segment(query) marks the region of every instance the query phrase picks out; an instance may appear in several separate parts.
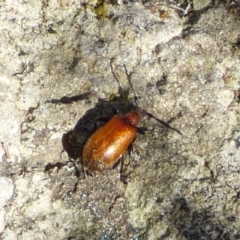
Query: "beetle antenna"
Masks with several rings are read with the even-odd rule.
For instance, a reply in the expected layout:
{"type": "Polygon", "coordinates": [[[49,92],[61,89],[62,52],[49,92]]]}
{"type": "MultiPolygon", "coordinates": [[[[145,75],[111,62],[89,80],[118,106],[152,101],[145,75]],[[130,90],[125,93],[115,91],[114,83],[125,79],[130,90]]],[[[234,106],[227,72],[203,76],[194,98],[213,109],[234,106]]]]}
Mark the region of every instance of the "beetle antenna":
{"type": "Polygon", "coordinates": [[[156,117],[152,114],[146,111],[145,110],[145,114],[149,117],[152,118],[161,123],[161,124],[174,131],[181,135],[183,134],[181,133],[180,130],[177,129],[172,127],[166,122],[156,117]]]}
{"type": "Polygon", "coordinates": [[[121,97],[125,98],[126,95],[128,95],[128,93],[125,93],[122,87],[121,86],[119,81],[115,73],[114,72],[112,64],[114,60],[114,58],[111,58],[110,62],[110,66],[112,74],[115,80],[117,81],[118,85],[118,92],[121,97]]]}
{"type": "Polygon", "coordinates": [[[128,72],[125,64],[123,64],[125,71],[125,73],[127,77],[129,84],[134,96],[134,101],[136,106],[138,106],[138,99],[136,95],[135,91],[132,84],[131,79],[132,72],[129,74],[128,72]]]}
{"type": "Polygon", "coordinates": [[[113,77],[114,77],[118,84],[120,89],[122,89],[122,86],[121,88],[120,83],[116,75],[113,70],[112,62],[114,61],[114,58],[111,58],[110,61],[110,66],[113,77]]]}

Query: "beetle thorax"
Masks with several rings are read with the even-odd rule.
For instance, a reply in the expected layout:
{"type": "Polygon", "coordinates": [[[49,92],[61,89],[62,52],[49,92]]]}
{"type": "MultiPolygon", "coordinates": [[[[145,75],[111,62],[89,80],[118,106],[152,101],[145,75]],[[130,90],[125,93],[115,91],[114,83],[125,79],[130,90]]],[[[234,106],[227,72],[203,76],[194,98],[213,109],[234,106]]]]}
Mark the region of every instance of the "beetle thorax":
{"type": "Polygon", "coordinates": [[[128,113],[125,115],[125,117],[133,126],[137,126],[141,120],[141,117],[139,113],[137,112],[139,111],[132,111],[128,113]]]}

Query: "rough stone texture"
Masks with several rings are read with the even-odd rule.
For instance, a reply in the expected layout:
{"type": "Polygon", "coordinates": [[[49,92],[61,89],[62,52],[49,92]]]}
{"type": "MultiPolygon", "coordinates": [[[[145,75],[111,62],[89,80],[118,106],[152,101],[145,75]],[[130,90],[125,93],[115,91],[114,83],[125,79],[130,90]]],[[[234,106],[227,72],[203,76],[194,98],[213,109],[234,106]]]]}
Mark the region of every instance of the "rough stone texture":
{"type": "MultiPolygon", "coordinates": [[[[224,1],[213,4],[209,1],[195,1],[189,6],[185,0],[177,6],[175,2],[151,1],[142,2],[58,1],[30,1],[5,1],[0,3],[0,109],[1,113],[0,146],[0,238],[5,240],[24,239],[216,239],[240,239],[239,203],[240,199],[240,182],[239,178],[240,158],[239,108],[240,98],[240,38],[239,1],[224,1]],[[131,80],[139,100],[139,106],[166,121],[171,120],[171,125],[181,130],[182,136],[164,127],[152,119],[145,118],[140,125],[147,128],[145,135],[139,135],[135,141],[132,156],[126,156],[125,184],[120,180],[119,167],[84,178],[79,157],[84,140],[89,137],[97,119],[101,117],[110,117],[114,106],[124,113],[131,104],[123,100],[108,102],[98,100],[118,93],[118,84],[110,68],[110,61],[113,57],[113,70],[125,90],[129,86],[123,66],[132,73],[131,80]],[[70,156],[63,151],[62,141],[70,156]]],[[[130,92],[130,102],[133,96],[130,92]]]]}

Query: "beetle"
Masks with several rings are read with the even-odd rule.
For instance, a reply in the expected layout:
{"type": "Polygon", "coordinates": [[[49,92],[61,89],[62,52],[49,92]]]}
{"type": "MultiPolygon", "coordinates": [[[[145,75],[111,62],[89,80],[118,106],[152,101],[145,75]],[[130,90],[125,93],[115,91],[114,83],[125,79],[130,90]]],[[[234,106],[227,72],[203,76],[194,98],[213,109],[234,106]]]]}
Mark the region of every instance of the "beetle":
{"type": "MultiPolygon", "coordinates": [[[[172,127],[167,123],[159,119],[152,114],[138,107],[137,106],[137,98],[134,91],[128,74],[125,65],[124,66],[125,70],[130,87],[134,94],[135,105],[134,109],[124,115],[122,114],[117,114],[112,117],[107,123],[94,132],[86,142],[83,147],[82,154],[82,162],[84,169],[85,169],[91,172],[107,170],[112,168],[118,161],[123,153],[125,152],[136,137],[138,130],[138,125],[143,117],[146,115],[156,120],[167,127],[175,131],[180,134],[182,133],[180,131],[172,127]]],[[[111,68],[112,70],[112,59],[110,63],[111,68]]],[[[115,78],[117,77],[113,74],[115,78]]]]}

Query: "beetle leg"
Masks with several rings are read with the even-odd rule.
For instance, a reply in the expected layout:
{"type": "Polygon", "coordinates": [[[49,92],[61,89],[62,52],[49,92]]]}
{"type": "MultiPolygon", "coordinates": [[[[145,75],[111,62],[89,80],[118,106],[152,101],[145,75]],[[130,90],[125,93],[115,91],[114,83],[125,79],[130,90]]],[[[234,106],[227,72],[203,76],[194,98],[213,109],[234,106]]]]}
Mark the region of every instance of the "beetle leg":
{"type": "Polygon", "coordinates": [[[137,127],[137,130],[138,134],[144,135],[148,129],[145,127],[137,127]]]}
{"type": "Polygon", "coordinates": [[[126,169],[128,169],[124,166],[126,165],[125,160],[125,152],[120,158],[121,167],[120,168],[120,179],[126,186],[127,182],[126,179],[127,175],[126,174],[126,169]]]}
{"type": "MultiPolygon", "coordinates": [[[[127,162],[125,157],[124,155],[123,158],[121,160],[121,165],[120,176],[120,180],[126,185],[128,184],[128,180],[127,182],[129,176],[134,172],[136,167],[138,167],[138,164],[131,166],[130,163],[129,158],[126,158],[128,159],[127,162]]],[[[126,152],[125,153],[126,155],[126,152]]]]}
{"type": "Polygon", "coordinates": [[[128,150],[128,155],[131,156],[133,152],[133,142],[129,145],[128,150]]]}
{"type": "Polygon", "coordinates": [[[134,149],[137,153],[137,154],[141,156],[142,155],[144,154],[144,149],[139,146],[140,145],[134,144],[134,149]]]}
{"type": "MultiPolygon", "coordinates": [[[[133,171],[134,170],[128,171],[129,169],[130,162],[129,157],[126,157],[126,154],[128,153],[129,156],[131,156],[133,151],[133,141],[129,146],[127,152],[126,152],[124,153],[123,154],[120,159],[121,166],[120,169],[120,178],[122,182],[126,185],[128,182],[127,183],[127,178],[133,171]]],[[[134,144],[134,149],[136,146],[138,150],[138,147],[135,145],[134,144]]]]}

